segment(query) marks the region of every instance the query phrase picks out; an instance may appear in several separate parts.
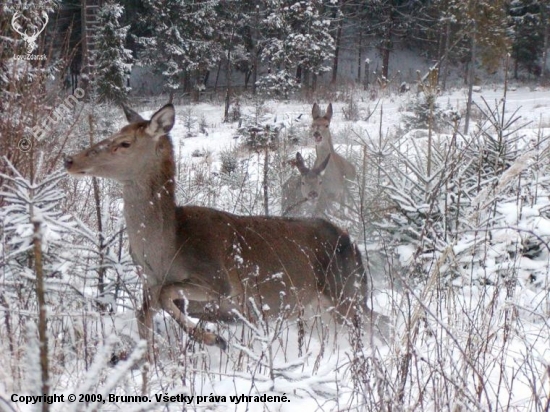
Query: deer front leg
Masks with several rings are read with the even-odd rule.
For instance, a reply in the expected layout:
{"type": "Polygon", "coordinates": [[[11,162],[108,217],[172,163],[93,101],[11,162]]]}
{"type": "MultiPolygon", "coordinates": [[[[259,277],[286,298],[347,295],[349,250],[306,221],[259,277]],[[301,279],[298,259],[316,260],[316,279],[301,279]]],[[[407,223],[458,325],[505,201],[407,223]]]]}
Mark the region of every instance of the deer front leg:
{"type": "Polygon", "coordinates": [[[151,307],[151,299],[148,291],[144,288],[143,295],[143,301],[142,308],[137,311],[137,321],[138,331],[140,338],[146,340],[147,346],[148,360],[152,362],[152,337],[153,333],[152,329],[153,319],[153,311],[151,307]]]}
{"type": "MultiPolygon", "coordinates": [[[[184,288],[180,285],[169,285],[163,287],[160,294],[160,302],[162,309],[169,313],[185,332],[194,339],[202,342],[210,346],[217,346],[223,350],[227,349],[227,344],[225,340],[216,334],[209,332],[192,322],[180,308],[176,302],[186,299],[183,293],[184,288]]],[[[208,300],[206,294],[203,300],[208,300]]],[[[196,297],[194,294],[193,296],[194,300],[196,297]]]]}

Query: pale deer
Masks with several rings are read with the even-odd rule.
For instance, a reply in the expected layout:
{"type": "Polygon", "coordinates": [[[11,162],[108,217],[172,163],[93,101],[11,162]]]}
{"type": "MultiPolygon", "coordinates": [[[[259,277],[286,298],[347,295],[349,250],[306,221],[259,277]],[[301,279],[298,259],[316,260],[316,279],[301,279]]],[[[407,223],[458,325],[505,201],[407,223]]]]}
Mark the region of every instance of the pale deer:
{"type": "Polygon", "coordinates": [[[355,167],[347,160],[336,152],[333,145],[331,134],[329,128],[333,113],[332,103],[329,104],[324,115],[321,115],[321,111],[318,104],[314,103],[312,110],[312,119],[311,132],[315,143],[316,151],[316,158],[314,168],[316,168],[323,163],[327,156],[330,155],[330,159],[326,168],[323,180],[323,189],[328,199],[336,201],[343,204],[345,192],[349,181],[355,180],[356,176],[355,167]]]}
{"type": "Polygon", "coordinates": [[[267,316],[279,314],[278,308],[283,308],[285,315],[294,317],[315,305],[334,309],[330,312],[341,321],[355,316],[358,312],[369,313],[364,298],[367,289],[361,255],[347,233],[325,220],[250,216],[239,216],[209,208],[194,206],[177,206],[175,201],[174,160],[172,141],[168,135],[175,122],[175,108],[170,103],[155,113],[148,122],[129,109],[125,112],[130,123],[110,137],[79,153],[65,158],[65,166],[70,175],[104,177],[121,183],[125,217],[132,257],[145,273],[146,300],[138,316],[141,337],[150,339],[153,309],[164,309],[194,339],[225,349],[227,343],[224,339],[194,323],[188,316],[197,317],[202,320],[234,320],[236,310],[246,314],[250,299],[254,299],[267,316]]]}
{"type": "Polygon", "coordinates": [[[325,208],[326,197],[323,190],[322,181],[324,173],[329,161],[330,153],[326,158],[318,167],[308,168],[305,164],[304,160],[299,151],[296,155],[296,159],[290,162],[291,165],[296,167],[300,174],[299,176],[293,175],[283,184],[282,191],[282,216],[295,216],[318,217],[322,214],[325,208]]]}

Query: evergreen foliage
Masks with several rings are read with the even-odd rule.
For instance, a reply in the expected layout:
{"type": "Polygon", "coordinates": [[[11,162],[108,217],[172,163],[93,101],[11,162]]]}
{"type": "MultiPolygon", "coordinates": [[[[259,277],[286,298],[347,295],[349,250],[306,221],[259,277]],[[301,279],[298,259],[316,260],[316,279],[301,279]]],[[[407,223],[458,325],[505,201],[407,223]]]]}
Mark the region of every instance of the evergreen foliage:
{"type": "MultiPolygon", "coordinates": [[[[29,277],[34,277],[30,262],[33,243],[33,219],[39,219],[41,223],[44,270],[48,273],[60,278],[66,265],[64,249],[68,235],[74,231],[75,224],[69,216],[62,213],[58,207],[59,201],[64,197],[58,186],[59,182],[65,175],[61,172],[54,173],[40,182],[32,183],[23,177],[9,162],[8,167],[13,176],[5,175],[0,176],[6,183],[0,193],[5,202],[5,206],[0,209],[0,216],[3,223],[2,232],[7,240],[6,246],[2,251],[6,264],[4,274],[4,280],[15,284],[29,277]]],[[[22,286],[27,282],[23,282],[18,284],[22,286]]]]}
{"type": "Polygon", "coordinates": [[[197,89],[203,85],[208,70],[213,67],[221,59],[221,45],[217,42],[218,20],[216,12],[217,1],[211,1],[145,0],[146,13],[142,17],[150,31],[150,36],[144,36],[138,40],[143,47],[142,62],[150,65],[163,75],[168,89],[173,90],[184,89],[189,91],[193,88],[197,89]]]}
{"type": "Polygon", "coordinates": [[[428,129],[428,125],[432,120],[432,125],[435,131],[441,131],[444,124],[443,113],[438,105],[435,101],[435,96],[431,95],[423,95],[411,100],[407,109],[411,114],[405,114],[403,118],[405,130],[420,129],[428,129]],[[432,118],[430,118],[430,107],[433,103],[433,111],[432,118]]]}
{"type": "MultiPolygon", "coordinates": [[[[142,64],[150,66],[164,76],[168,90],[198,91],[207,81],[211,73],[217,69],[216,84],[221,70],[225,73],[235,70],[244,73],[246,87],[251,82],[270,94],[285,97],[299,88],[314,90],[319,76],[330,70],[338,71],[338,60],[343,50],[357,52],[358,61],[362,61],[367,40],[376,46],[382,60],[382,66],[375,68],[380,78],[391,79],[393,62],[390,56],[398,48],[411,48],[436,62],[435,67],[446,72],[457,62],[466,69],[472,50],[472,35],[476,37],[476,60],[490,73],[496,72],[510,51],[517,71],[524,68],[531,74],[542,75],[545,68],[542,58],[547,51],[549,34],[546,23],[550,8],[546,2],[534,1],[439,0],[430,2],[410,2],[398,0],[367,0],[359,2],[327,2],[320,0],[271,0],[263,2],[247,1],[236,2],[206,1],[146,0],[137,3],[119,0],[123,6],[108,1],[101,16],[97,38],[100,42],[103,78],[112,78],[117,90],[103,90],[99,92],[102,99],[119,101],[125,92],[122,80],[131,62],[124,37],[129,34],[128,45],[142,64]]],[[[82,35],[79,3],[72,0],[61,0],[59,4],[59,38],[69,35],[68,42],[71,53],[70,72],[78,74],[82,57],[79,44],[82,35]]],[[[12,70],[9,53],[24,43],[17,36],[8,36],[3,38],[7,45],[2,53],[9,52],[2,61],[0,81],[5,84],[14,73],[24,73],[23,67],[12,70]]],[[[52,18],[55,2],[25,2],[25,25],[30,29],[37,24],[35,10],[45,10],[52,18]]],[[[2,6],[2,27],[11,32],[9,17],[22,5],[19,0],[11,0],[2,6]]],[[[60,39],[54,42],[54,55],[66,46],[60,39]]],[[[445,72],[441,82],[447,82],[445,72]]],[[[226,74],[226,83],[232,77],[226,74]]],[[[361,67],[357,79],[361,79],[361,67]]]]}
{"type": "Polygon", "coordinates": [[[119,22],[124,11],[122,6],[112,1],[105,3],[98,14],[98,27],[95,37],[96,46],[94,59],[96,64],[95,85],[99,101],[103,102],[107,101],[119,104],[127,102],[127,94],[131,88],[126,86],[127,79],[131,70],[132,54],[130,50],[125,48],[125,44],[129,26],[121,27],[119,22]]]}
{"type": "Polygon", "coordinates": [[[269,93],[281,95],[286,98],[290,92],[301,84],[307,89],[315,89],[317,76],[329,70],[328,62],[334,55],[334,40],[330,32],[330,19],[322,14],[322,2],[318,0],[293,1],[283,0],[273,0],[268,3],[266,17],[263,22],[268,34],[263,41],[261,57],[270,67],[270,71],[260,79],[259,86],[269,93]]]}
{"type": "Polygon", "coordinates": [[[517,79],[518,73],[518,66],[525,67],[530,74],[540,74],[540,58],[542,54],[545,23],[542,17],[541,8],[544,7],[539,1],[513,0],[510,6],[510,28],[509,30],[512,41],[512,55],[516,63],[515,68],[515,76],[517,79]]]}
{"type": "MultiPolygon", "coordinates": [[[[503,118],[500,104],[492,110],[487,103],[480,111],[482,118],[479,129],[470,136],[459,136],[457,123],[453,135],[441,136],[432,143],[431,152],[427,150],[425,138],[408,137],[396,151],[397,158],[384,169],[385,179],[384,190],[394,205],[394,210],[376,224],[396,248],[407,245],[414,245],[414,260],[418,262],[429,261],[443,253],[445,249],[459,241],[464,245],[460,249],[447,274],[452,278],[460,272],[459,262],[474,259],[476,268],[481,268],[486,257],[484,249],[492,240],[483,236],[471,238],[468,233],[486,233],[489,229],[497,231],[504,217],[497,206],[510,201],[518,189],[518,185],[534,154],[531,147],[518,149],[520,139],[516,136],[518,116],[514,113],[503,118]],[[428,174],[425,168],[428,156],[432,156],[432,171],[428,174]]],[[[540,252],[540,240],[514,234],[510,244],[498,246],[502,249],[492,257],[503,267],[519,253],[535,256],[540,252]]],[[[415,275],[422,277],[427,275],[430,269],[421,265],[415,269],[415,275]]],[[[495,282],[494,274],[478,273],[483,282],[495,282]]],[[[526,193],[533,192],[528,183],[522,190],[526,193]]]]}

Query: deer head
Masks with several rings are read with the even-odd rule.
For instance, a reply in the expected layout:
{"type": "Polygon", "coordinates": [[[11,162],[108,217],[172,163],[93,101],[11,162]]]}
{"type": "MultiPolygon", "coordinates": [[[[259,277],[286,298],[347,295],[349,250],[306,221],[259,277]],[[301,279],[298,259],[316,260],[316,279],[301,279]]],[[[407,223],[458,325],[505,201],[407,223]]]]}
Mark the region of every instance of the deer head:
{"type": "Polygon", "coordinates": [[[129,109],[124,110],[130,123],[112,136],[75,155],[65,158],[65,166],[69,173],[78,176],[88,175],[113,179],[122,183],[139,180],[143,175],[145,170],[149,170],[156,165],[160,168],[164,166],[158,160],[162,157],[171,159],[170,155],[162,156],[164,152],[173,150],[168,139],[163,138],[173,127],[175,119],[175,113],[173,105],[167,104],[153,115],[149,121],[145,121],[142,117],[129,109]]]}
{"type": "Polygon", "coordinates": [[[329,104],[324,115],[321,115],[321,111],[319,105],[315,103],[312,109],[312,115],[313,121],[311,127],[311,133],[316,145],[320,145],[323,141],[327,142],[330,138],[330,133],[329,128],[333,113],[332,103],[329,104]]]}
{"type": "Polygon", "coordinates": [[[17,23],[17,19],[21,16],[21,13],[15,12],[12,18],[11,24],[14,31],[21,35],[23,40],[26,44],[26,52],[29,56],[37,47],[36,41],[38,37],[44,30],[49,20],[48,16],[46,12],[42,11],[43,24],[41,29],[36,28],[32,34],[30,35],[25,32],[21,30],[21,26],[17,23]]]}
{"type": "Polygon", "coordinates": [[[301,174],[301,192],[304,199],[313,200],[318,199],[322,192],[322,177],[330,159],[330,153],[326,158],[319,166],[311,169],[306,166],[303,158],[299,152],[296,155],[295,165],[301,174]]]}

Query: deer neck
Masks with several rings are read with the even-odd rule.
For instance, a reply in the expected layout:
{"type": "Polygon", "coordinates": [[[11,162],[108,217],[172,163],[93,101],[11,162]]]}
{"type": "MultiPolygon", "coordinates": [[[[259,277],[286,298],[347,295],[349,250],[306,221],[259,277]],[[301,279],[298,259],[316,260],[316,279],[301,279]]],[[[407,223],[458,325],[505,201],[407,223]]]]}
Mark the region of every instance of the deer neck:
{"type": "Polygon", "coordinates": [[[334,153],[334,148],[333,146],[330,132],[327,132],[327,134],[320,143],[316,145],[316,156],[315,167],[316,167],[325,160],[327,156],[334,153]]]}
{"type": "Polygon", "coordinates": [[[158,283],[167,276],[171,268],[176,251],[176,223],[175,214],[176,208],[174,188],[174,167],[173,160],[169,158],[152,167],[134,180],[126,182],[123,186],[124,211],[132,254],[135,262],[142,266],[147,275],[150,284],[158,283]]]}

